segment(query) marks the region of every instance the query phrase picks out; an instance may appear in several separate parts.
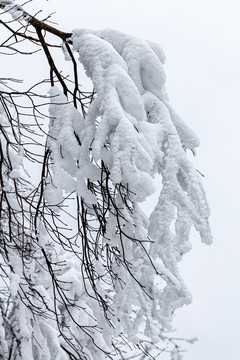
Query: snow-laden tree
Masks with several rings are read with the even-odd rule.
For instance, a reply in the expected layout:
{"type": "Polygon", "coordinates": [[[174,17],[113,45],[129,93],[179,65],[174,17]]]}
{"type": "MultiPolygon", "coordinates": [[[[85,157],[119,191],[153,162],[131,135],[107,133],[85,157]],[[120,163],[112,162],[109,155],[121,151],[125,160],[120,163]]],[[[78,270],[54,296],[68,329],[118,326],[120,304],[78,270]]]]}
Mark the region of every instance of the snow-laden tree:
{"type": "Polygon", "coordinates": [[[192,248],[188,237],[193,226],[198,231],[203,242],[209,244],[211,239],[208,221],[209,211],[199,174],[189,161],[187,149],[193,151],[200,144],[198,139],[169,104],[165,87],[164,54],[160,45],[112,30],[95,31],[83,29],[65,33],[49,25],[47,19],[40,21],[30,15],[12,0],[0,0],[1,16],[1,28],[4,38],[0,40],[1,54],[25,53],[34,54],[36,46],[44,52],[50,68],[50,80],[37,84],[43,89],[50,88],[48,94],[40,95],[36,84],[26,91],[13,90],[10,78],[0,80],[0,179],[1,183],[0,202],[1,295],[0,348],[0,359],[111,359],[157,358],[168,342],[171,346],[172,359],[180,359],[178,345],[163,330],[171,328],[173,314],[176,309],[191,302],[191,296],[179,273],[178,264],[184,254],[192,248]],[[64,58],[73,64],[73,77],[67,78],[59,69],[54,59],[53,51],[60,51],[49,34],[61,39],[64,58]],[[79,84],[83,76],[79,74],[79,60],[93,84],[93,91],[83,92],[79,84]],[[148,218],[144,211],[144,201],[153,194],[159,195],[157,204],[148,218]],[[40,109],[49,104],[48,116],[40,109]],[[34,180],[32,174],[38,170],[38,181],[34,180]]]}

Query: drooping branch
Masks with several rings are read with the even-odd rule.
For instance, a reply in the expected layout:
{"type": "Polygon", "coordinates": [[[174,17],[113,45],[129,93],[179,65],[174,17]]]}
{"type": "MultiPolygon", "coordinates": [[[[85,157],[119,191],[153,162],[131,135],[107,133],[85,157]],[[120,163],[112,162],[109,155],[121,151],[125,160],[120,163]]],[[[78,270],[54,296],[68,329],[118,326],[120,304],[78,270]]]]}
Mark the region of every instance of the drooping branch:
{"type": "MultiPolygon", "coordinates": [[[[40,27],[36,26],[36,31],[46,56],[50,67],[50,71],[55,74],[57,78],[62,86],[65,96],[67,96],[68,90],[68,89],[62,77],[57,68],[53,59],[46,43],[42,34],[41,29],[40,27]]],[[[53,77],[51,77],[51,82],[53,87],[53,77]]]]}
{"type": "MultiPolygon", "coordinates": [[[[160,325],[165,326],[171,321],[175,309],[189,301],[189,295],[180,276],[177,263],[189,246],[188,239],[191,226],[195,226],[205,242],[209,241],[208,210],[205,197],[195,171],[188,162],[185,149],[197,146],[197,139],[173,112],[164,96],[165,75],[162,66],[164,56],[157,45],[112,30],[94,31],[82,29],[66,34],[28,14],[11,0],[0,0],[0,7],[11,14],[20,28],[16,31],[7,24],[1,22],[11,34],[1,46],[12,48],[8,41],[21,45],[18,36],[37,45],[43,50],[48,62],[52,87],[45,100],[50,103],[48,115],[43,117],[49,125],[48,135],[38,122],[40,111],[33,98],[32,87],[26,94],[0,88],[1,141],[0,150],[0,246],[2,261],[0,268],[2,279],[10,284],[9,297],[11,306],[1,310],[4,315],[4,330],[23,359],[24,346],[33,347],[40,355],[35,357],[50,359],[65,352],[72,359],[112,358],[113,350],[123,359],[129,358],[121,349],[127,343],[144,353],[144,357],[155,358],[150,353],[156,342],[161,340],[167,343],[160,325]],[[63,40],[63,50],[67,59],[73,64],[70,81],[59,69],[46,39],[48,32],[63,40]],[[154,191],[153,178],[156,173],[162,179],[159,202],[150,219],[142,212],[141,203],[154,191]],[[73,51],[78,52],[87,74],[92,80],[96,93],[82,93],[78,82],[79,66],[73,51]],[[41,165],[38,184],[34,186],[25,181],[24,170],[26,162],[31,161],[29,168],[38,160],[41,165]],[[34,123],[26,120],[25,106],[16,104],[16,98],[29,97],[34,123]],[[17,315],[29,322],[30,335],[8,325],[15,324],[17,315]],[[53,336],[51,355],[43,346],[53,336]],[[31,335],[37,333],[41,338],[39,342],[31,335]],[[34,30],[39,39],[34,38],[29,30],[34,30]],[[62,86],[63,92],[54,86],[55,82],[62,86]]],[[[179,350],[172,342],[175,353],[179,350]]]]}

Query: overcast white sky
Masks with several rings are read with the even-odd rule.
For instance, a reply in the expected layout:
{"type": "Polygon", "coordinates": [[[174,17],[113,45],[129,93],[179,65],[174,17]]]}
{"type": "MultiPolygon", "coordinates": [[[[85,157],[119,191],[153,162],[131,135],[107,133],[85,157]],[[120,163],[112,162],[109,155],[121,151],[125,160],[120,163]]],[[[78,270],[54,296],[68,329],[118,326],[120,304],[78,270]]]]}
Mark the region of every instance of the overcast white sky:
{"type": "Polygon", "coordinates": [[[240,241],[239,237],[240,171],[239,155],[240,151],[240,107],[239,103],[240,91],[240,2],[236,0],[99,0],[80,1],[76,0],[60,1],[56,0],[34,0],[31,6],[36,11],[44,7],[46,12],[55,11],[54,20],[58,22],[61,30],[70,31],[74,28],[112,28],[157,42],[164,48],[167,58],[165,69],[167,74],[167,86],[171,103],[189,126],[193,128],[201,139],[201,146],[198,151],[197,159],[193,159],[196,168],[206,175],[203,180],[212,212],[211,221],[215,243],[211,247],[201,244],[197,235],[193,234],[194,251],[186,255],[181,266],[184,278],[193,296],[193,304],[178,311],[175,322],[178,336],[189,337],[197,336],[200,340],[190,347],[183,360],[238,360],[240,356],[239,342],[240,338],[240,286],[239,271],[240,241]]]}

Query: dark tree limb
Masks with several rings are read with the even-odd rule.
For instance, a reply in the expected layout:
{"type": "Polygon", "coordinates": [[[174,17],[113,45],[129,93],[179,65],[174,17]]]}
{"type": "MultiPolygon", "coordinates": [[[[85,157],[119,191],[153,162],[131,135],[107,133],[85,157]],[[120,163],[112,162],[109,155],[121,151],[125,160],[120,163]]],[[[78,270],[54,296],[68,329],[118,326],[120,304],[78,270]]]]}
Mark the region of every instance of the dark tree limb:
{"type": "MultiPolygon", "coordinates": [[[[72,35],[72,33],[67,33],[57,29],[47,24],[43,21],[39,20],[35,17],[29,14],[25,11],[23,9],[23,14],[24,20],[30,24],[35,28],[40,28],[38,29],[44,30],[60,38],[65,41],[71,37],[72,35]]],[[[0,4],[0,8],[4,10],[5,8],[5,6],[0,4]]]]}

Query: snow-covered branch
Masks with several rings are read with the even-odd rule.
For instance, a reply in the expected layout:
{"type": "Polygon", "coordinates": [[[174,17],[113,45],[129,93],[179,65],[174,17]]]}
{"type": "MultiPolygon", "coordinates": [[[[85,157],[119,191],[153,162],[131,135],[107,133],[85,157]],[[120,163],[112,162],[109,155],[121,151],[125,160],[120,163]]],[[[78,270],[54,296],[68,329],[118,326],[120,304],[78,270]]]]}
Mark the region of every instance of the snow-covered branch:
{"type": "Polygon", "coordinates": [[[170,105],[165,86],[164,53],[159,45],[110,29],[98,31],[82,29],[64,33],[31,16],[11,0],[0,0],[0,7],[22,26],[17,30],[12,23],[3,23],[4,29],[10,34],[1,45],[11,53],[21,46],[20,38],[43,50],[50,68],[50,80],[39,83],[43,88],[50,87],[48,94],[40,96],[33,87],[24,93],[14,90],[3,79],[0,91],[0,172],[1,252],[0,271],[2,279],[1,311],[4,323],[0,325],[1,350],[3,358],[36,359],[125,359],[139,357],[139,349],[146,356],[154,356],[154,348],[162,349],[159,343],[166,342],[173,346],[172,356],[179,353],[178,345],[162,332],[171,327],[173,314],[176,309],[191,302],[191,296],[179,272],[178,263],[184,254],[191,249],[190,230],[194,227],[204,243],[211,244],[211,234],[208,221],[209,210],[199,174],[188,159],[188,148],[194,152],[199,143],[197,137],[170,105]],[[59,70],[46,34],[43,30],[63,39],[62,49],[66,60],[72,62],[73,72],[70,79],[59,70]],[[94,90],[83,92],[79,85],[80,80],[79,61],[92,82],[94,90]],[[150,216],[145,214],[144,201],[158,192],[159,199],[150,216]],[[38,162],[38,181],[32,182],[31,169],[38,162]],[[39,124],[39,118],[48,121],[48,130],[39,124]],[[49,102],[48,115],[39,110],[49,102]],[[28,106],[22,105],[18,100],[28,98],[28,106]],[[35,33],[28,31],[29,24],[33,26],[35,33]]]}

